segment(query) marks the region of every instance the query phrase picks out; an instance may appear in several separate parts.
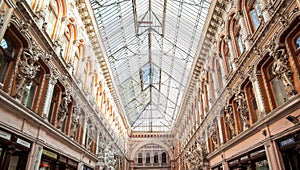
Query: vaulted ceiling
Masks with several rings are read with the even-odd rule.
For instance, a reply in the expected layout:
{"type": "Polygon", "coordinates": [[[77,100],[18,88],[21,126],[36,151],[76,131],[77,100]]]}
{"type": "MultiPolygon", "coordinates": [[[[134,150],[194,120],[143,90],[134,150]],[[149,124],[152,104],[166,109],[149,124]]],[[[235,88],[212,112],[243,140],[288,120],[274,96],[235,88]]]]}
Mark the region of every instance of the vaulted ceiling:
{"type": "Polygon", "coordinates": [[[210,4],[210,0],[102,0],[90,0],[105,48],[113,75],[113,79],[129,122],[133,131],[154,132],[171,130],[174,125],[183,97],[186,88],[198,45],[206,18],[210,4]]]}

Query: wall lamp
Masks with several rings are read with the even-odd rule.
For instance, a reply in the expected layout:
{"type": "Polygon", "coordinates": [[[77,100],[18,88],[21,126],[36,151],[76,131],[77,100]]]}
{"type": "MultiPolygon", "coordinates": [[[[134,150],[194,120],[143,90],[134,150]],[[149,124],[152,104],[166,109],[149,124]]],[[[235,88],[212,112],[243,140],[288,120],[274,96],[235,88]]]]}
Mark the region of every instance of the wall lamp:
{"type": "Polygon", "coordinates": [[[300,120],[298,119],[300,116],[300,115],[296,116],[294,116],[290,115],[286,117],[287,120],[294,124],[295,124],[295,125],[300,123],[300,120]]]}

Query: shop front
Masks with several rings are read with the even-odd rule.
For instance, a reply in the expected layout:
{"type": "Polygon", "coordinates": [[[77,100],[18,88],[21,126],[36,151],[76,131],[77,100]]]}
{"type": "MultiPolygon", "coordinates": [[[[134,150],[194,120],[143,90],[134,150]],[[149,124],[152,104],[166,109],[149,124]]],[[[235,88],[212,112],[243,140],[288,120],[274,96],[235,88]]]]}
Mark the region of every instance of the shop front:
{"type": "Polygon", "coordinates": [[[0,167],[3,169],[12,169],[25,170],[26,168],[28,156],[31,148],[31,142],[30,142],[23,138],[14,134],[1,129],[0,130],[0,167]]]}
{"type": "Polygon", "coordinates": [[[268,162],[264,148],[260,148],[242,155],[234,159],[228,161],[228,163],[230,170],[269,170],[269,167],[268,162]]]}
{"type": "Polygon", "coordinates": [[[48,149],[43,149],[42,154],[41,162],[40,165],[39,170],[76,170],[78,166],[78,163],[75,161],[58,153],[55,152],[48,149]]]}
{"type": "Polygon", "coordinates": [[[300,170],[300,131],[298,131],[298,132],[291,135],[285,137],[277,141],[278,146],[280,150],[282,158],[285,168],[286,169],[300,170]]]}

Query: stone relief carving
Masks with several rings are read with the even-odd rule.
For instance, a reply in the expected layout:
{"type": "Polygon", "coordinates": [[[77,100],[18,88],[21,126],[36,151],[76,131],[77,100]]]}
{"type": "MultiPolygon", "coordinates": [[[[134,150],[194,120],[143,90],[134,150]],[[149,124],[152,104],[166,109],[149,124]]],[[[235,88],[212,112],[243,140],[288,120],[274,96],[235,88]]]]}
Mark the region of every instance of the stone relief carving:
{"type": "Polygon", "coordinates": [[[239,113],[243,123],[243,128],[244,130],[249,128],[250,127],[249,116],[249,110],[245,96],[246,95],[242,92],[238,91],[235,97],[235,101],[236,101],[238,105],[237,109],[239,113]]]}
{"type": "Polygon", "coordinates": [[[71,96],[69,91],[68,90],[64,96],[63,98],[62,96],[62,102],[61,100],[60,106],[58,111],[58,115],[57,120],[59,130],[60,128],[61,130],[62,126],[67,114],[68,114],[68,107],[69,103],[73,100],[71,100],[71,96]]]}
{"type": "Polygon", "coordinates": [[[273,53],[274,62],[272,68],[272,73],[280,80],[281,80],[285,87],[289,97],[290,97],[296,94],[296,91],[294,85],[293,77],[293,73],[290,67],[287,54],[286,55],[285,49],[280,49],[273,53]]]}
{"type": "Polygon", "coordinates": [[[32,51],[29,49],[24,49],[21,56],[21,59],[18,65],[18,69],[19,71],[16,80],[16,87],[13,95],[17,100],[22,101],[23,105],[25,101],[24,102],[23,98],[29,90],[31,85],[31,83],[34,78],[39,70],[40,66],[35,64],[38,59],[37,57],[33,56],[32,51]]]}
{"type": "Polygon", "coordinates": [[[225,106],[224,110],[226,113],[225,117],[225,121],[227,124],[231,132],[231,135],[234,136],[235,136],[235,130],[234,125],[235,127],[234,118],[232,107],[231,105],[227,105],[229,106],[225,106]]]}

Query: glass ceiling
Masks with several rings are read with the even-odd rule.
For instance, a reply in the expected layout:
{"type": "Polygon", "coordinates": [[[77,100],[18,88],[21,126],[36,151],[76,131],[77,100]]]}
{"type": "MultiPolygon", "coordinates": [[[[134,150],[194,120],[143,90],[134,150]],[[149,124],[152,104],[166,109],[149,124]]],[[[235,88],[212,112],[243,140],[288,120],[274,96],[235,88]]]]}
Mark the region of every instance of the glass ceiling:
{"type": "Polygon", "coordinates": [[[123,104],[129,122],[133,131],[145,131],[150,132],[171,130],[175,122],[183,96],[198,44],[208,11],[210,4],[210,0],[90,0],[108,57],[113,74],[115,83],[123,104]]]}

